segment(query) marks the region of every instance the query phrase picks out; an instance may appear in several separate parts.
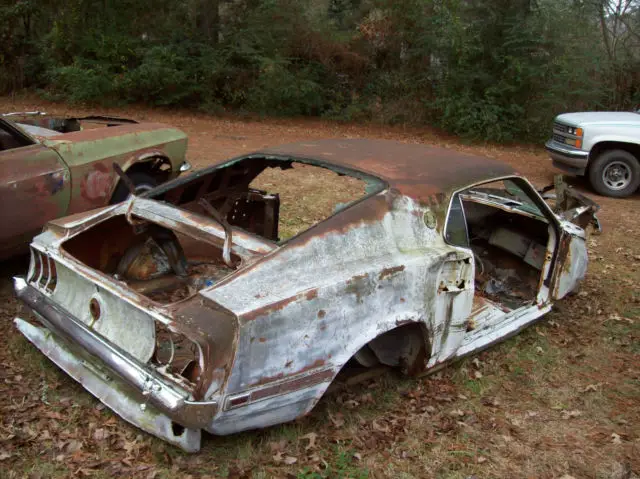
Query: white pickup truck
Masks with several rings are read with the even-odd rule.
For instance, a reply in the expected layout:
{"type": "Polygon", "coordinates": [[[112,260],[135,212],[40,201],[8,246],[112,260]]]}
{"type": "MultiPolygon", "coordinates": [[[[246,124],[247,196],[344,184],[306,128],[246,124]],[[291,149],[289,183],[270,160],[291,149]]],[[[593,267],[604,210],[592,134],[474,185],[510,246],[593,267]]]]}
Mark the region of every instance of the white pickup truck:
{"type": "Polygon", "coordinates": [[[561,114],[554,119],[553,136],[545,145],[553,161],[553,165],[571,174],[587,176],[594,190],[601,195],[616,197],[625,197],[634,193],[640,185],[640,112],[579,112],[561,114]]]}

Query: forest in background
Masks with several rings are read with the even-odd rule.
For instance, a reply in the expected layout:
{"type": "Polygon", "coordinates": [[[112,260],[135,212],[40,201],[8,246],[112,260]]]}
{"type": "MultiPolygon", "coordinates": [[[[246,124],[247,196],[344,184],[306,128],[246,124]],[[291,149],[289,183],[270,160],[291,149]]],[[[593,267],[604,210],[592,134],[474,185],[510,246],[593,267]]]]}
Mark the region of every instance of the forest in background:
{"type": "Polygon", "coordinates": [[[30,88],[53,100],[110,105],[134,103],[199,109],[213,114],[228,111],[287,116],[316,116],[341,120],[432,125],[463,137],[491,141],[538,141],[548,136],[553,115],[566,111],[591,110],[628,110],[640,108],[640,2],[636,0],[66,0],[0,0],[0,93],[7,94],[30,88]]]}

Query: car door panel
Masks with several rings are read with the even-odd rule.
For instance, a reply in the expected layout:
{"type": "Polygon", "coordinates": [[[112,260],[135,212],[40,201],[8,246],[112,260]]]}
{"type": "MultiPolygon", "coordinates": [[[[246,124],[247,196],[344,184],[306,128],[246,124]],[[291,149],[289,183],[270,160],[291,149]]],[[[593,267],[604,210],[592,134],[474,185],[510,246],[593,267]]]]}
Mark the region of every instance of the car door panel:
{"type": "Polygon", "coordinates": [[[57,153],[40,144],[24,146],[0,151],[0,203],[1,207],[0,212],[0,257],[5,257],[13,253],[40,231],[46,222],[66,214],[69,203],[71,190],[69,172],[57,153]]]}

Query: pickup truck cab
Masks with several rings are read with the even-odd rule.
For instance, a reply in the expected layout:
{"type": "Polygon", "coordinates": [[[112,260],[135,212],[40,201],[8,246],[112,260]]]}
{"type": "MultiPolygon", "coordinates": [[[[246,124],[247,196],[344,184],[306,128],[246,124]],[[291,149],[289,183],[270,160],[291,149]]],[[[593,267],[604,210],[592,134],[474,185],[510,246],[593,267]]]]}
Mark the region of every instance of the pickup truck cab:
{"type": "Polygon", "coordinates": [[[640,185],[640,112],[579,112],[558,115],[554,121],[552,138],[545,145],[552,159],[554,166],[574,175],[587,176],[592,187],[598,194],[614,197],[625,197],[634,193],[640,185]]]}

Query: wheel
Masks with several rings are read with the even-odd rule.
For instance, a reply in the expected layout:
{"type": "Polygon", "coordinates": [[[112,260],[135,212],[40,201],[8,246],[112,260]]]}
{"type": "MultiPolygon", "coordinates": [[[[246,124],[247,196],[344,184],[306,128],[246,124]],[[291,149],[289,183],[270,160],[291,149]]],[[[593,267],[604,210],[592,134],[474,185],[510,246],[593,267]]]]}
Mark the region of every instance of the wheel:
{"type": "Polygon", "coordinates": [[[640,185],[640,164],[637,158],[629,152],[622,150],[610,150],[602,153],[594,160],[589,169],[589,180],[592,186],[597,193],[607,196],[616,197],[625,197],[634,193],[640,185]]]}
{"type": "MultiPolygon", "coordinates": [[[[140,172],[135,172],[128,175],[136,187],[136,195],[150,190],[158,184],[157,180],[152,176],[146,173],[140,172]]],[[[111,204],[118,203],[127,199],[130,194],[126,185],[121,180],[117,185],[111,200],[111,204]]]]}

